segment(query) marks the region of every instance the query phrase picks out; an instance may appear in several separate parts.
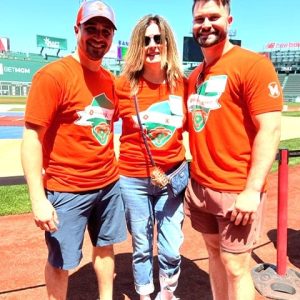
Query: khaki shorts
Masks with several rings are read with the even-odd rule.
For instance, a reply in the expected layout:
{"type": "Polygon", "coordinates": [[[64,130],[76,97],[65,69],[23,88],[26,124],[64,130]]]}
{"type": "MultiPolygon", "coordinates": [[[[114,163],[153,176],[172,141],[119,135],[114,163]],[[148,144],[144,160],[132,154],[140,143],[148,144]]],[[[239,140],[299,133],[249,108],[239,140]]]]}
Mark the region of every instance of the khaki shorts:
{"type": "Polygon", "coordinates": [[[202,233],[211,234],[219,234],[220,238],[220,248],[225,251],[233,253],[242,253],[252,249],[253,247],[258,241],[261,231],[263,215],[263,208],[266,201],[266,193],[262,193],[261,202],[258,208],[254,222],[245,226],[241,225],[235,225],[230,220],[231,211],[237,197],[238,193],[219,192],[202,186],[192,179],[191,179],[186,190],[184,203],[185,207],[185,214],[190,217],[192,226],[196,230],[202,233]]]}

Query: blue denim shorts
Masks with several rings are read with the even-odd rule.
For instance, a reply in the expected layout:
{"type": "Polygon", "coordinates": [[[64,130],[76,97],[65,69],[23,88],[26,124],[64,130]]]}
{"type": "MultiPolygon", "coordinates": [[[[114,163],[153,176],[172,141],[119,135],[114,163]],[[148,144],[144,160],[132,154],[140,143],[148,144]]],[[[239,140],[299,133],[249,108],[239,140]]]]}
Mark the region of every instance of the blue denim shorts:
{"type": "Polygon", "coordinates": [[[57,268],[68,270],[78,266],[82,257],[82,248],[85,231],[88,227],[89,234],[94,247],[111,245],[126,240],[126,227],[124,207],[120,193],[119,180],[102,189],[79,193],[74,193],[47,191],[47,197],[56,210],[59,222],[57,231],[52,233],[50,232],[45,232],[45,237],[48,248],[48,260],[51,265],[57,268]]]}

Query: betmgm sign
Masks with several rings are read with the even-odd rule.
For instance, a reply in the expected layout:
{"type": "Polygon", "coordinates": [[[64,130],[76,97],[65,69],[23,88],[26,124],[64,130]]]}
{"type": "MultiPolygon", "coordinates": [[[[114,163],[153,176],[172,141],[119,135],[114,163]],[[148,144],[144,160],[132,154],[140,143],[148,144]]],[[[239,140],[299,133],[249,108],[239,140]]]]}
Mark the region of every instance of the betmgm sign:
{"type": "Polygon", "coordinates": [[[31,83],[33,75],[37,72],[37,70],[44,66],[47,62],[43,63],[26,60],[8,59],[0,58],[0,96],[27,96],[31,83]]]}

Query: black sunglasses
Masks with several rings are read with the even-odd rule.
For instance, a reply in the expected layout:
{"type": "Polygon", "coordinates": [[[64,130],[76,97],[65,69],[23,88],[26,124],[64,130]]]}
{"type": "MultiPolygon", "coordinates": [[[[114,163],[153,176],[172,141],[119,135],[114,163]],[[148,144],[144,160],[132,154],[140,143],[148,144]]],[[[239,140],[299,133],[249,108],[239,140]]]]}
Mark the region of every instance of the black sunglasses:
{"type": "Polygon", "coordinates": [[[145,46],[148,46],[150,43],[152,38],[156,44],[161,44],[161,35],[156,34],[158,35],[153,35],[153,37],[147,36],[145,36],[144,41],[145,42],[145,46]]]}

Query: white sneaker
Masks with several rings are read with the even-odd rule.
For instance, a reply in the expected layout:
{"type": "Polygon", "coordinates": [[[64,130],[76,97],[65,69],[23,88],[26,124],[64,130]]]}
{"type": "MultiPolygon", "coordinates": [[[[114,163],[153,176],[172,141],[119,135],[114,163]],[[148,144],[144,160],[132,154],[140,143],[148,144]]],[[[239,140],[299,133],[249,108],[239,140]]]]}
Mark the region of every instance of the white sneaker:
{"type": "Polygon", "coordinates": [[[160,296],[160,292],[156,295],[155,300],[161,300],[160,296]]]}
{"type": "Polygon", "coordinates": [[[172,294],[171,298],[169,298],[163,299],[161,296],[161,292],[159,292],[155,298],[155,300],[180,300],[180,298],[178,298],[173,295],[172,294]]]}

